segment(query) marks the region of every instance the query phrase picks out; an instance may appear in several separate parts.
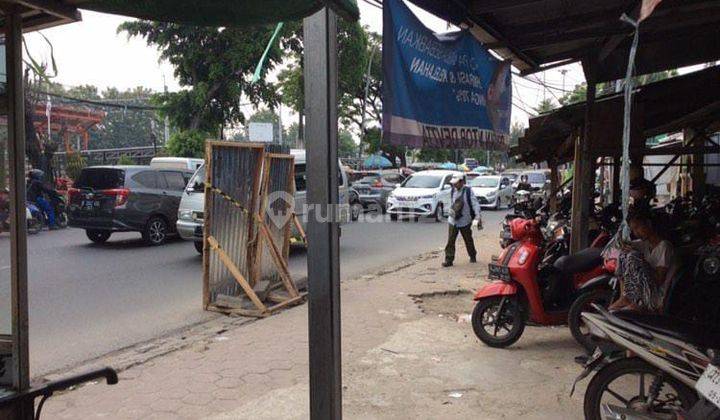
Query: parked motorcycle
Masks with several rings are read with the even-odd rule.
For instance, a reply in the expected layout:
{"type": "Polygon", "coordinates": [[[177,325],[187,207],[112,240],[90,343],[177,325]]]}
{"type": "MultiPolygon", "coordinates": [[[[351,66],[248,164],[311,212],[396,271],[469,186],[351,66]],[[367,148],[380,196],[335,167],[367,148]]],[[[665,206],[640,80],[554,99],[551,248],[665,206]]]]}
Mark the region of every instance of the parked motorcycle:
{"type": "MultiPolygon", "coordinates": [[[[627,415],[628,411],[650,418],[668,419],[681,410],[690,410],[697,401],[697,395],[694,388],[701,377],[711,364],[707,349],[720,349],[720,332],[714,327],[691,323],[670,316],[623,311],[612,314],[600,306],[595,306],[596,313],[583,313],[583,317],[593,334],[601,340],[593,356],[585,365],[585,369],[577,378],[573,387],[597,369],[585,392],[584,405],[585,419],[598,420],[613,412],[627,415]]],[[[713,383],[700,392],[711,394],[712,400],[720,403],[720,372],[715,368],[707,373],[713,383]]]]}
{"type": "Polygon", "coordinates": [[[45,219],[43,213],[34,203],[28,202],[26,205],[26,212],[27,230],[28,234],[35,234],[39,233],[42,229],[44,224],[45,219]]]}
{"type": "Polygon", "coordinates": [[[66,228],[68,225],[68,219],[66,207],[66,201],[64,196],[60,194],[56,191],[52,191],[47,193],[50,205],[53,209],[55,217],[56,226],[59,228],[66,228]]]}
{"type": "Polygon", "coordinates": [[[569,307],[576,298],[579,286],[602,273],[600,248],[592,248],[568,257],[567,226],[559,226],[551,232],[552,238],[545,239],[537,221],[517,218],[509,223],[514,242],[504,250],[496,261],[489,264],[489,278],[492,282],[480,288],[473,297],[476,303],[471,319],[474,332],[479,339],[491,347],[507,347],[516,342],[521,336],[527,322],[542,325],[560,325],[566,322],[569,307]],[[564,264],[557,265],[558,258],[566,256],[564,264]]]}

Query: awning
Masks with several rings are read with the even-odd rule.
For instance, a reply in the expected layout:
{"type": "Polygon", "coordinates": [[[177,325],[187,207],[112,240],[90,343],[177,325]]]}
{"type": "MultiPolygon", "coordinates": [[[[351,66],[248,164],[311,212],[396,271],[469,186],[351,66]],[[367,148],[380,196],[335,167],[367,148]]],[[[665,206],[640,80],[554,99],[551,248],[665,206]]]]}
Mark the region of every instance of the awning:
{"type": "MultiPolygon", "coordinates": [[[[638,87],[634,99],[634,106],[637,116],[633,120],[631,144],[631,153],[643,154],[646,150],[645,139],[661,134],[676,132],[688,127],[709,122],[720,122],[720,65],[710,68],[638,87]]],[[[583,126],[585,118],[585,103],[581,102],[563,107],[549,113],[530,119],[530,125],[516,147],[510,149],[510,154],[519,156],[520,160],[529,163],[537,163],[554,159],[558,163],[572,160],[574,155],[572,136],[583,126]]],[[[612,156],[621,154],[623,99],[622,94],[613,94],[597,98],[594,109],[595,130],[589,134],[591,153],[595,156],[612,156]]]]}
{"type": "Polygon", "coordinates": [[[67,3],[81,8],[99,12],[123,15],[143,19],[203,26],[243,26],[301,19],[314,13],[326,5],[330,7],[346,19],[353,20],[359,19],[359,10],[355,0],[152,0],[66,0],[67,3]]]}
{"type": "MultiPolygon", "coordinates": [[[[468,27],[475,36],[504,58],[512,60],[514,66],[524,73],[531,73],[549,67],[590,58],[597,61],[597,81],[615,80],[624,77],[633,27],[618,20],[623,13],[637,18],[641,2],[622,0],[427,0],[409,0],[420,7],[457,25],[468,27]]],[[[720,2],[716,0],[662,0],[651,16],[640,25],[640,46],[636,59],[636,74],[644,74],[717,60],[720,55],[720,2]]]]}

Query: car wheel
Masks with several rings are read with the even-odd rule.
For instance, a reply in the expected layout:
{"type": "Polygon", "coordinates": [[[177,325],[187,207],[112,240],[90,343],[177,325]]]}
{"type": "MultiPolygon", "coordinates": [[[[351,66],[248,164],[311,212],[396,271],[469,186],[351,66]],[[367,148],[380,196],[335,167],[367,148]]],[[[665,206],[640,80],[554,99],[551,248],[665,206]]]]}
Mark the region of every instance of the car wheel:
{"type": "Polygon", "coordinates": [[[92,242],[97,243],[105,243],[109,239],[111,235],[111,231],[95,230],[86,230],[86,235],[92,242]]]}
{"type": "Polygon", "coordinates": [[[398,219],[398,215],[393,213],[391,214],[390,215],[390,220],[393,221],[397,221],[398,219]]]}
{"type": "Polygon", "coordinates": [[[434,219],[436,222],[440,222],[442,221],[444,212],[442,203],[439,203],[436,208],[434,215],[434,219]]]}
{"type": "Polygon", "coordinates": [[[67,228],[68,224],[68,220],[66,212],[61,212],[56,215],[56,223],[57,227],[62,228],[62,229],[67,228]]]}
{"type": "Polygon", "coordinates": [[[166,221],[161,217],[155,216],[148,221],[142,234],[144,240],[148,245],[157,246],[164,244],[166,242],[168,233],[168,226],[166,221]]]}
{"type": "Polygon", "coordinates": [[[202,255],[204,250],[204,245],[203,241],[194,241],[194,246],[197,252],[202,255]]]}

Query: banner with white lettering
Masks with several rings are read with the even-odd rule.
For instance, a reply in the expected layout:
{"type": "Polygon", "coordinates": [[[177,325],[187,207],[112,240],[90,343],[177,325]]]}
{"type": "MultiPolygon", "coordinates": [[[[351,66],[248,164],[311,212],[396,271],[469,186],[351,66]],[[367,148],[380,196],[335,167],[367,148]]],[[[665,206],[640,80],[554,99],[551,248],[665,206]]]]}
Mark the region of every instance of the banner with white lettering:
{"type": "Polygon", "coordinates": [[[419,148],[506,150],[509,142],[511,102],[511,82],[510,63],[497,60],[467,31],[437,34],[426,28],[401,0],[384,0],[383,62],[383,138],[387,143],[419,148]]]}

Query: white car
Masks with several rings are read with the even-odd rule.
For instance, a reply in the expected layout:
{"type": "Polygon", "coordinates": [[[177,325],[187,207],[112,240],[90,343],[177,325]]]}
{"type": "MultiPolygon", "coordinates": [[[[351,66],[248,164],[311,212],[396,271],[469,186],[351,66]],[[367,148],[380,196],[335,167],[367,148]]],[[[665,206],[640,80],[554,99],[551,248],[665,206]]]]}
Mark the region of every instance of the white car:
{"type": "Polygon", "coordinates": [[[451,205],[450,200],[451,185],[450,180],[454,174],[461,174],[461,172],[446,170],[429,170],[414,173],[395,189],[390,194],[387,201],[387,210],[392,220],[396,220],[400,216],[410,216],[414,218],[432,216],[439,222],[446,214],[451,205]]]}
{"type": "Polygon", "coordinates": [[[501,176],[480,176],[468,181],[468,185],[471,187],[481,206],[496,209],[503,205],[510,205],[513,194],[510,178],[501,176]]]}

